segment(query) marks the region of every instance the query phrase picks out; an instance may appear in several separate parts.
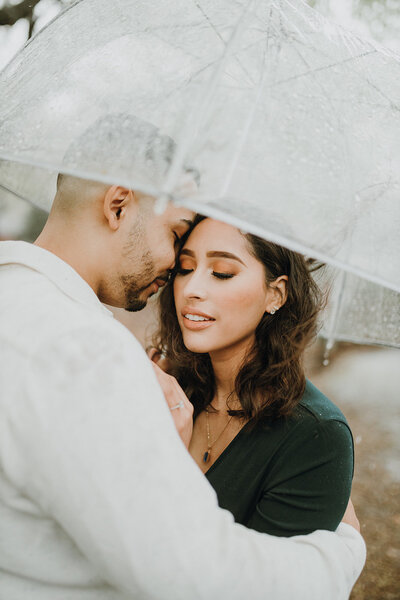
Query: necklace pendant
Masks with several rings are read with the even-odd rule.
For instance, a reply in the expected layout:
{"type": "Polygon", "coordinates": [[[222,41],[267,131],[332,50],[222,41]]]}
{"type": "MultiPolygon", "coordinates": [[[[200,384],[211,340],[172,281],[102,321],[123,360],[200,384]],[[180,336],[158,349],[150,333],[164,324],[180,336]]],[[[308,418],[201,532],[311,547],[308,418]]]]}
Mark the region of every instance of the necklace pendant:
{"type": "Polygon", "coordinates": [[[210,459],[210,451],[206,451],[203,456],[203,461],[204,463],[208,463],[210,459]]]}

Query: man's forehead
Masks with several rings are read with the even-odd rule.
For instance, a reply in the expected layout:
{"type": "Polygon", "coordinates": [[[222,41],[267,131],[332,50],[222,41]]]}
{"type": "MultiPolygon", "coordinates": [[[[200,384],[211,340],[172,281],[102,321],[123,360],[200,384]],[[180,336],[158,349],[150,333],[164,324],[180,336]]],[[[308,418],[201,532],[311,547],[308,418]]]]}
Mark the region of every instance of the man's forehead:
{"type": "Polygon", "coordinates": [[[195,212],[185,207],[177,206],[170,202],[166,211],[165,210],[165,214],[168,220],[172,221],[177,224],[188,226],[192,226],[195,215],[195,212]]]}
{"type": "Polygon", "coordinates": [[[198,183],[196,179],[196,175],[191,171],[186,171],[180,175],[179,179],[174,189],[174,194],[180,197],[188,196],[192,195],[198,191],[198,183]]]}
{"type": "Polygon", "coordinates": [[[183,224],[189,226],[187,227],[191,227],[193,224],[194,218],[194,214],[191,219],[184,218],[180,219],[180,222],[183,224]]]}

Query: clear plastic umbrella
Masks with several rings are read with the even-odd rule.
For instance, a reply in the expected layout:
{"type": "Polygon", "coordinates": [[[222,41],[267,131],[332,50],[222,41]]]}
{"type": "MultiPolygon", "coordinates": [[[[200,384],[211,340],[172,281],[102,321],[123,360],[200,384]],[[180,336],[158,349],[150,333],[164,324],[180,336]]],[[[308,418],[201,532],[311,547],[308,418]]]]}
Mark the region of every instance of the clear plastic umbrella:
{"type": "Polygon", "coordinates": [[[400,217],[400,57],[388,50],[358,38],[326,20],[300,0],[112,0],[80,0],[32,39],[0,75],[0,187],[44,208],[50,207],[58,172],[139,188],[159,197],[159,208],[168,198],[319,259],[339,269],[325,331],[330,340],[339,339],[400,346],[400,284],[399,251],[400,217]],[[188,198],[179,186],[183,172],[191,168],[199,174],[199,190],[188,198]]]}

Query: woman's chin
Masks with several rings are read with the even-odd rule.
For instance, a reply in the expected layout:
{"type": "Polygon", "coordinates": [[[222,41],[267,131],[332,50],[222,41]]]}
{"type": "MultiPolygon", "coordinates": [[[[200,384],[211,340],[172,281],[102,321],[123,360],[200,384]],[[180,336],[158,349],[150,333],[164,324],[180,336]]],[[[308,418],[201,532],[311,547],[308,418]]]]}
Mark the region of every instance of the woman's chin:
{"type": "Polygon", "coordinates": [[[190,336],[184,335],[183,340],[185,346],[190,352],[197,353],[207,353],[212,351],[213,347],[210,343],[205,340],[194,339],[190,336]]]}
{"type": "Polygon", "coordinates": [[[185,344],[186,349],[193,353],[200,354],[205,354],[209,352],[210,350],[209,348],[205,348],[205,347],[201,345],[191,344],[185,344]]]}

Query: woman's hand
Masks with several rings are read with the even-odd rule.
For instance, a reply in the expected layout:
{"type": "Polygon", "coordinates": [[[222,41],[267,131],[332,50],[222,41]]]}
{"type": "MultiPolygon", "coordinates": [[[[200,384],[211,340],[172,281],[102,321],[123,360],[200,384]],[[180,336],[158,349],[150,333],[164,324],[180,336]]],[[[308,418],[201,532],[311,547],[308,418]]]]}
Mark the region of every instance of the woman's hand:
{"type": "Polygon", "coordinates": [[[169,371],[169,365],[168,361],[165,357],[158,349],[154,347],[151,347],[146,350],[147,354],[151,361],[157,364],[164,372],[168,373],[169,371]]]}
{"type": "Polygon", "coordinates": [[[351,499],[350,499],[343,517],[342,522],[346,523],[352,526],[359,532],[360,532],[360,524],[356,515],[354,507],[352,503],[351,499]]]}
{"type": "Polygon", "coordinates": [[[153,367],[159,383],[161,387],[170,410],[177,430],[184,444],[188,448],[192,436],[193,426],[193,406],[174,377],[164,372],[157,364],[153,363],[153,367]]]}

